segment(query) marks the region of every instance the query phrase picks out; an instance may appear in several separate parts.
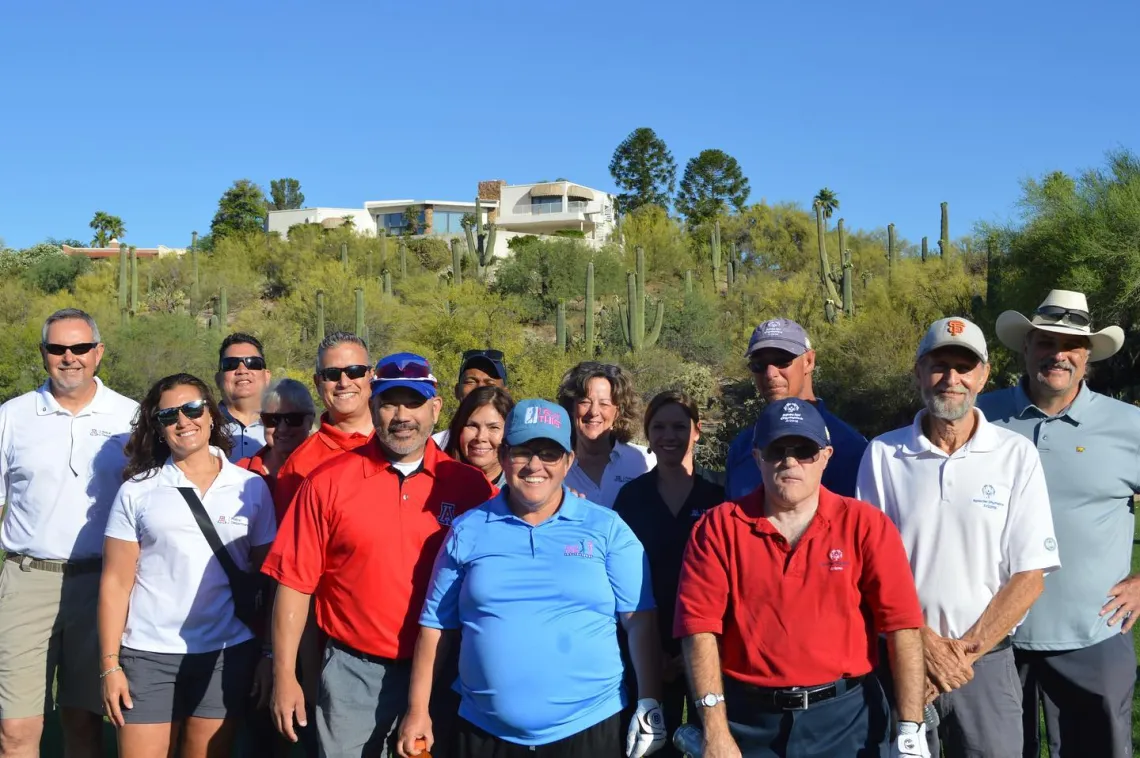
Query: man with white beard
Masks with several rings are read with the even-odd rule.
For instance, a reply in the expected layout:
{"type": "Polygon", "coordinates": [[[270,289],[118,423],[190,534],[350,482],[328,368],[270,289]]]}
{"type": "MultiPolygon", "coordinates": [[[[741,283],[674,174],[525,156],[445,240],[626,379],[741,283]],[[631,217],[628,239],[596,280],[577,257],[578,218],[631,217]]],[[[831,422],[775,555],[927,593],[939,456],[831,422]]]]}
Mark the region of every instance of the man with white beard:
{"type": "Polygon", "coordinates": [[[857,483],[857,498],[881,507],[900,530],[911,565],[926,625],[923,629],[929,699],[933,699],[941,723],[927,733],[932,755],[939,755],[940,740],[948,758],[983,755],[994,758],[1020,758],[1023,749],[1022,698],[1010,638],[1044,588],[1044,575],[1060,567],[1044,474],[1036,448],[1026,437],[989,423],[974,402],[989,377],[988,350],[981,330],[965,318],[951,317],[933,323],[918,348],[914,372],[925,406],[910,425],[873,439],[862,460],[857,483]]]}

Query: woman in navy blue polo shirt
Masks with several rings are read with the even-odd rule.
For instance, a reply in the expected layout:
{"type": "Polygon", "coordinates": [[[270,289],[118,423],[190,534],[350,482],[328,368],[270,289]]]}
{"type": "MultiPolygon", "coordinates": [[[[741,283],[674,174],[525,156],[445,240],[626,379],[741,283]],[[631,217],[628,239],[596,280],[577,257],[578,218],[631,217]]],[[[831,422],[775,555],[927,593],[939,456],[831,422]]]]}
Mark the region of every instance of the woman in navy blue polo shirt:
{"type": "MultiPolygon", "coordinates": [[[[644,419],[645,435],[657,461],[657,467],[622,486],[613,508],[626,522],[644,547],[649,561],[662,648],[665,654],[663,674],[664,687],[662,705],[666,724],[679,725],[687,695],[680,641],[673,638],[673,619],[683,554],[693,526],[706,511],[726,500],[723,487],[704,478],[694,470],[694,447],[701,434],[698,406],[685,392],[670,390],[656,395],[647,406],[644,419]]],[[[664,756],[681,756],[670,744],[659,753],[664,756]]],[[[689,713],[695,712],[690,702],[689,713]]]]}

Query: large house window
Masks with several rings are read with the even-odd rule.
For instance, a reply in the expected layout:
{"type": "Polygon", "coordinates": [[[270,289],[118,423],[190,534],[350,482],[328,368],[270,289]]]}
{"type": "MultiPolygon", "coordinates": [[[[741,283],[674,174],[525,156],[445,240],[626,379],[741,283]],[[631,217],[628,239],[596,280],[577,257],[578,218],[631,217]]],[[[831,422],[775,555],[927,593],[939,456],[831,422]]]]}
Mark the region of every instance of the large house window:
{"type": "Polygon", "coordinates": [[[543,196],[541,197],[532,197],[532,212],[538,214],[557,213],[562,211],[562,196],[543,196]]]}
{"type": "MultiPolygon", "coordinates": [[[[389,232],[399,234],[405,232],[406,222],[404,212],[389,213],[385,214],[383,218],[384,226],[389,232]]],[[[422,232],[426,221],[425,212],[421,209],[418,216],[420,228],[418,231],[422,232]]]]}
{"type": "Polygon", "coordinates": [[[459,212],[442,211],[436,210],[433,214],[433,234],[441,235],[444,234],[459,234],[463,232],[462,221],[463,213],[459,212]]]}

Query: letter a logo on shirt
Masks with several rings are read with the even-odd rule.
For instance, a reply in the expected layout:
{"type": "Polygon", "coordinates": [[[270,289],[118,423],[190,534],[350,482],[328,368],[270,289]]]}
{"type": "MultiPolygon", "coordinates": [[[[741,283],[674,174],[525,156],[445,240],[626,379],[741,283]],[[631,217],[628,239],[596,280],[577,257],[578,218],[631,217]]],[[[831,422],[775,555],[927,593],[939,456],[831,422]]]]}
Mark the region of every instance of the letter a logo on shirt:
{"type": "Polygon", "coordinates": [[[437,519],[438,523],[446,526],[451,524],[454,518],[454,504],[448,503],[441,503],[439,515],[437,519]]]}

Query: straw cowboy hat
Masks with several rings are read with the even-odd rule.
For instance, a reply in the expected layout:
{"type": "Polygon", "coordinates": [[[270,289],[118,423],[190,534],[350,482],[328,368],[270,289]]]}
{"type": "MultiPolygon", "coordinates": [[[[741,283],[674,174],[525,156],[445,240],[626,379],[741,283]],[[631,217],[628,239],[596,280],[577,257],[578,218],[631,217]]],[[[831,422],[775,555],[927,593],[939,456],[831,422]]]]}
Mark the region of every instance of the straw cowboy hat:
{"type": "Polygon", "coordinates": [[[1008,348],[1019,352],[1023,349],[1025,336],[1034,329],[1067,335],[1083,336],[1091,341],[1089,361],[1094,362],[1109,358],[1122,348],[1124,340],[1124,331],[1118,326],[1109,326],[1097,332],[1091,332],[1090,318],[1086,297],[1083,293],[1063,290],[1052,290],[1029,319],[1014,310],[1005,311],[997,319],[996,330],[999,340],[1008,348]]]}

